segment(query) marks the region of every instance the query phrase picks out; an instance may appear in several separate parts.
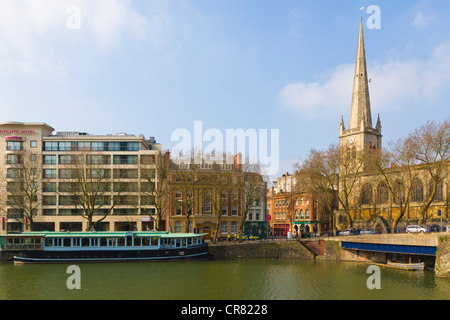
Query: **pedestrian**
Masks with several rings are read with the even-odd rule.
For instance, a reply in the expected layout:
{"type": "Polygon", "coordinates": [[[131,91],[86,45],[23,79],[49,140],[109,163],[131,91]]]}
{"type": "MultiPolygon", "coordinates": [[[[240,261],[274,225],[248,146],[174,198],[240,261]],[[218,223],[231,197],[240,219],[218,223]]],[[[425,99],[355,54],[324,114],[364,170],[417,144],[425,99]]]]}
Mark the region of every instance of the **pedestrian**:
{"type": "Polygon", "coordinates": [[[230,242],[231,236],[229,233],[227,236],[227,242],[230,242]]]}

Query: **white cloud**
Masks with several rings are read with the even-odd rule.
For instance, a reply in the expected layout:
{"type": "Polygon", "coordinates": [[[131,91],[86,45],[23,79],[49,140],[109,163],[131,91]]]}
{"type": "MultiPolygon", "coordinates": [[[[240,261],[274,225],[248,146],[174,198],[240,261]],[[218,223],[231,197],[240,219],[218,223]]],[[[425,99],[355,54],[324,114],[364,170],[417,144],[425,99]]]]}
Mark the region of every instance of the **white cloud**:
{"type": "Polygon", "coordinates": [[[425,15],[421,12],[423,11],[418,11],[414,19],[413,24],[416,28],[421,29],[426,27],[431,24],[434,20],[435,19],[434,16],[429,15],[425,15]]]}
{"type": "Polygon", "coordinates": [[[164,6],[164,1],[151,2],[156,7],[155,2],[162,5],[147,17],[134,10],[132,0],[0,0],[0,65],[1,71],[17,71],[35,74],[44,69],[50,68],[59,69],[64,68],[61,60],[58,56],[60,47],[66,44],[75,45],[89,45],[102,49],[106,49],[121,42],[125,37],[143,37],[149,39],[155,45],[160,45],[164,43],[165,31],[170,24],[170,18],[164,6]],[[79,8],[81,26],[80,30],[69,30],[67,22],[73,15],[67,8],[74,6],[79,8]]]}
{"type": "MultiPolygon", "coordinates": [[[[368,65],[369,76],[372,80],[369,87],[372,107],[378,110],[397,107],[399,103],[403,104],[413,102],[428,101],[439,97],[450,83],[450,43],[444,43],[435,47],[428,59],[422,60],[375,62],[368,65]]],[[[304,82],[289,84],[282,89],[279,95],[281,102],[286,106],[300,111],[309,116],[317,116],[329,113],[340,113],[348,111],[350,107],[353,84],[354,65],[345,64],[337,67],[332,71],[328,80],[322,84],[315,82],[304,82]]]]}

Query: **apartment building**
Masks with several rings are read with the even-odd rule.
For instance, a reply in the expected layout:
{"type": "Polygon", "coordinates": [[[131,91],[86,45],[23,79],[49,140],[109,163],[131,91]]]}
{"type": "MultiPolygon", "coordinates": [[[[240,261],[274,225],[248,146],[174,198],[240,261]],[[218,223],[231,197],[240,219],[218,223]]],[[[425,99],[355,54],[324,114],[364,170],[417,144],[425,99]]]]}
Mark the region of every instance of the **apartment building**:
{"type": "Polygon", "coordinates": [[[202,159],[188,163],[172,163],[169,171],[168,212],[169,227],[172,232],[198,232],[206,234],[206,239],[216,240],[227,239],[227,235],[234,236],[242,230],[246,234],[264,238],[266,229],[265,200],[266,185],[260,174],[244,172],[240,163],[239,153],[231,163],[217,163],[202,159]],[[253,191],[250,195],[251,187],[249,183],[259,184],[260,191],[257,197],[253,191]],[[247,198],[251,199],[250,204],[246,209],[247,198]]]}
{"type": "Polygon", "coordinates": [[[161,155],[161,145],[157,143],[154,138],[147,139],[142,135],[137,136],[123,133],[99,135],[92,135],[81,132],[55,132],[54,128],[45,123],[2,122],[0,126],[0,168],[2,168],[0,184],[0,233],[19,231],[39,230],[60,231],[77,231],[92,228],[98,231],[139,230],[149,230],[154,228],[155,200],[149,191],[158,181],[154,164],[161,155]]]}
{"type": "Polygon", "coordinates": [[[314,234],[318,235],[330,231],[330,222],[329,224],[330,215],[312,195],[295,188],[296,182],[296,176],[293,174],[286,173],[272,181],[272,187],[267,190],[267,203],[270,225],[270,231],[273,236],[287,236],[290,232],[292,236],[299,236],[302,234],[314,234]]]}

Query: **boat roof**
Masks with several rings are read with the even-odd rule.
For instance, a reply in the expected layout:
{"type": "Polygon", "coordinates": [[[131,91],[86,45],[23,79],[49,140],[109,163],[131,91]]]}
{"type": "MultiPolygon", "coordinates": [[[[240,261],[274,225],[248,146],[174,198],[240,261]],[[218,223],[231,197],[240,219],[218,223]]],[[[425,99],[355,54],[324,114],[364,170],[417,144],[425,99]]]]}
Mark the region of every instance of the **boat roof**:
{"type": "Polygon", "coordinates": [[[150,237],[173,238],[179,238],[198,237],[206,235],[205,233],[180,233],[158,232],[131,231],[117,231],[95,232],[56,232],[44,231],[42,232],[27,232],[15,234],[6,234],[0,235],[0,237],[47,237],[51,238],[58,237],[58,238],[63,237],[123,237],[132,236],[143,237],[147,236],[150,237]]]}

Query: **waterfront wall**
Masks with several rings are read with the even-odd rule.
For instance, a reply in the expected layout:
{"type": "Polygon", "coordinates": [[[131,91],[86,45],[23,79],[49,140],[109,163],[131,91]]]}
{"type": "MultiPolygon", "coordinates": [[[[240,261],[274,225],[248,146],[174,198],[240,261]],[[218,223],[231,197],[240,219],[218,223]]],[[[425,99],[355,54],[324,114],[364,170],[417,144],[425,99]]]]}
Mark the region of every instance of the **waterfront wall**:
{"type": "Polygon", "coordinates": [[[284,241],[286,242],[264,243],[240,243],[209,245],[209,254],[215,259],[224,259],[252,258],[293,259],[307,259],[311,260],[314,259],[315,255],[301,244],[296,241],[284,241]]]}
{"type": "Polygon", "coordinates": [[[450,238],[448,237],[441,237],[439,240],[438,248],[436,258],[435,274],[440,277],[450,278],[450,238]]]}

